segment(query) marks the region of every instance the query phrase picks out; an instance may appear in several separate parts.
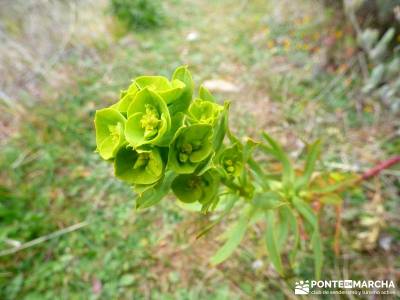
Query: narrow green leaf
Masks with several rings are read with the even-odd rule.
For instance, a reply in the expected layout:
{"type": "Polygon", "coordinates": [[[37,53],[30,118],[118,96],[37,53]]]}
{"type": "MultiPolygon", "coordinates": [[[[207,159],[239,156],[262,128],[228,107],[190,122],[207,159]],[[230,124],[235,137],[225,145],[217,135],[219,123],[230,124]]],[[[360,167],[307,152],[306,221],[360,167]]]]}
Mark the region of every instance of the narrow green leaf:
{"type": "Polygon", "coordinates": [[[296,261],[297,251],[299,247],[300,237],[298,224],[296,216],[292,210],[288,207],[286,206],[281,208],[284,210],[284,213],[287,214],[287,219],[291,230],[294,236],[294,240],[293,242],[292,249],[290,252],[289,257],[290,265],[293,267],[296,261]]]}
{"type": "Polygon", "coordinates": [[[308,190],[308,192],[318,194],[323,194],[335,192],[343,188],[344,187],[349,186],[356,181],[353,178],[348,180],[335,183],[330,183],[328,186],[315,188],[310,187],[308,190]]]}
{"type": "Polygon", "coordinates": [[[252,213],[251,218],[250,216],[249,227],[250,227],[258,223],[258,222],[265,221],[265,212],[260,210],[254,210],[252,213]]]}
{"type": "Polygon", "coordinates": [[[256,193],[252,200],[252,203],[254,206],[263,210],[274,210],[285,205],[287,205],[287,202],[283,202],[281,197],[279,193],[272,191],[266,191],[268,192],[264,192],[256,193]]]}
{"type": "Polygon", "coordinates": [[[315,230],[318,226],[318,220],[310,205],[304,201],[298,198],[293,199],[293,204],[296,209],[312,227],[315,230]]]}
{"type": "Polygon", "coordinates": [[[337,194],[328,194],[324,195],[319,199],[321,203],[333,205],[337,205],[342,203],[343,201],[343,199],[337,194]]]}
{"type": "Polygon", "coordinates": [[[225,101],[223,110],[220,114],[220,119],[216,129],[215,127],[214,129],[215,131],[214,135],[213,140],[214,149],[220,149],[224,139],[228,126],[228,119],[229,109],[230,103],[225,101]]]}
{"type": "Polygon", "coordinates": [[[259,142],[257,142],[250,138],[247,138],[247,140],[245,144],[244,143],[243,152],[243,160],[246,162],[250,159],[255,148],[256,147],[259,145],[259,142]]]}
{"type": "Polygon", "coordinates": [[[263,152],[267,155],[270,155],[275,157],[276,158],[277,156],[274,150],[270,147],[264,144],[261,144],[260,147],[263,152]]]}
{"type": "MultiPolygon", "coordinates": [[[[270,149],[272,150],[271,154],[275,154],[273,155],[282,163],[283,169],[282,180],[285,186],[287,186],[294,182],[295,175],[293,167],[289,159],[289,158],[282,147],[274,139],[264,132],[263,135],[264,139],[268,142],[271,147],[270,149]]],[[[264,147],[263,146],[264,150],[268,150],[269,149],[264,147]]]]}
{"type": "Polygon", "coordinates": [[[278,209],[278,213],[279,219],[277,220],[276,229],[277,242],[278,250],[281,254],[284,247],[288,237],[290,223],[289,225],[289,216],[286,209],[284,209],[288,207],[287,206],[283,206],[278,209]]]}
{"type": "Polygon", "coordinates": [[[240,243],[243,238],[247,228],[249,220],[249,213],[244,213],[240,218],[236,224],[231,228],[227,234],[228,238],[226,242],[217,252],[210,260],[211,264],[215,265],[219,264],[227,259],[234,251],[238,247],[240,243]]]}
{"type": "Polygon", "coordinates": [[[266,241],[266,245],[269,257],[272,263],[279,274],[283,276],[283,268],[280,254],[279,252],[277,243],[275,235],[276,230],[275,227],[275,216],[273,211],[268,211],[267,214],[267,218],[266,241]]]}
{"type": "Polygon", "coordinates": [[[214,228],[214,226],[221,222],[222,219],[227,216],[234,206],[234,205],[239,198],[237,195],[230,195],[229,199],[228,199],[225,207],[223,213],[218,217],[219,218],[204,228],[196,237],[196,239],[198,239],[206,234],[212,229],[214,228]]]}
{"type": "Polygon", "coordinates": [[[322,271],[323,263],[323,247],[321,238],[320,233],[318,228],[316,228],[311,238],[311,242],[313,251],[314,259],[315,274],[316,280],[320,280],[322,271]]]}
{"type": "Polygon", "coordinates": [[[319,231],[318,221],[317,217],[313,211],[309,204],[300,199],[297,198],[293,200],[293,204],[295,207],[308,223],[311,225],[312,229],[311,244],[313,251],[315,266],[315,276],[318,280],[321,276],[322,267],[323,263],[323,254],[322,243],[319,231]]]}
{"type": "Polygon", "coordinates": [[[254,178],[264,189],[269,189],[267,182],[267,177],[264,173],[259,164],[252,158],[250,158],[247,163],[250,168],[251,171],[253,172],[254,178]]]}
{"type": "Polygon", "coordinates": [[[265,175],[263,170],[261,168],[259,164],[252,158],[251,157],[248,161],[248,164],[251,169],[252,170],[253,170],[255,174],[257,174],[260,178],[264,178],[265,175]]]}
{"type": "Polygon", "coordinates": [[[315,168],[315,164],[318,157],[320,153],[321,148],[321,144],[319,140],[317,140],[317,141],[310,145],[309,148],[307,156],[303,175],[297,180],[296,185],[297,188],[301,188],[308,185],[315,168]]]}

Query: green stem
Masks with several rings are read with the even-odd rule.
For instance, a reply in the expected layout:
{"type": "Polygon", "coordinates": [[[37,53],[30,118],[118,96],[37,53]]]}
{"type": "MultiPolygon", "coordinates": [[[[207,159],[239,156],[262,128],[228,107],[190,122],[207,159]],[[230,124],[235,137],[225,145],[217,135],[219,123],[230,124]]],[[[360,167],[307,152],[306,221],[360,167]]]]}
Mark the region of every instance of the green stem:
{"type": "Polygon", "coordinates": [[[229,188],[237,192],[238,192],[241,197],[248,198],[249,196],[249,195],[244,188],[237,184],[232,180],[225,177],[226,178],[222,178],[222,183],[229,188]]]}

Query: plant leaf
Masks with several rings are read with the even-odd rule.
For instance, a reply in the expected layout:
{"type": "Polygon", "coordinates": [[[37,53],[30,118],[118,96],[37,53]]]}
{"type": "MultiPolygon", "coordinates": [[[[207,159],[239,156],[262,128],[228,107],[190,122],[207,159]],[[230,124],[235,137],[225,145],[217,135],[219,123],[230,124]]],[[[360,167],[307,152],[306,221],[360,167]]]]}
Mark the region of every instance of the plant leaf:
{"type": "Polygon", "coordinates": [[[307,156],[303,175],[296,181],[296,188],[303,188],[303,187],[308,185],[315,167],[315,164],[318,157],[320,153],[321,148],[321,144],[319,140],[317,140],[317,141],[310,145],[309,147],[307,156]]]}
{"type": "Polygon", "coordinates": [[[299,198],[295,198],[294,200],[293,198],[293,204],[294,206],[297,210],[312,227],[314,230],[319,227],[318,226],[318,220],[310,205],[304,201],[299,198]]]}
{"type": "Polygon", "coordinates": [[[284,186],[288,186],[292,183],[294,182],[295,175],[293,167],[289,159],[289,158],[279,143],[274,140],[274,139],[264,132],[263,135],[264,139],[269,143],[270,147],[269,150],[268,148],[262,147],[264,150],[268,150],[282,163],[283,167],[282,181],[283,181],[284,186]]]}
{"type": "Polygon", "coordinates": [[[192,100],[194,84],[191,74],[186,66],[179,66],[175,71],[172,77],[173,81],[177,79],[184,83],[185,87],[180,97],[169,105],[168,105],[171,115],[174,115],[179,112],[186,112],[192,100]]]}
{"type": "Polygon", "coordinates": [[[313,211],[309,204],[298,198],[292,200],[294,205],[299,212],[312,227],[311,244],[313,250],[315,269],[315,276],[318,280],[321,276],[323,261],[323,250],[322,243],[320,235],[318,221],[317,217],[313,211]]]}
{"type": "Polygon", "coordinates": [[[240,243],[243,238],[247,228],[249,220],[249,213],[244,213],[240,218],[236,224],[231,228],[227,234],[228,238],[226,242],[213,256],[210,261],[212,265],[216,265],[226,260],[234,251],[238,247],[240,243]]]}
{"type": "Polygon", "coordinates": [[[151,188],[147,190],[137,197],[136,202],[136,209],[143,208],[147,208],[156,204],[164,198],[168,193],[172,182],[174,179],[178,175],[171,171],[167,171],[165,176],[160,183],[151,188]]]}
{"type": "Polygon", "coordinates": [[[224,105],[223,110],[220,114],[219,121],[217,127],[218,128],[214,128],[215,133],[214,131],[213,143],[214,149],[220,149],[227,131],[228,125],[228,118],[230,103],[225,101],[224,105]]]}
{"type": "Polygon", "coordinates": [[[202,98],[200,99],[208,101],[212,102],[215,102],[215,99],[209,90],[202,85],[201,85],[199,89],[199,98],[202,98]]]}
{"type": "Polygon", "coordinates": [[[285,207],[282,207],[282,212],[283,210],[286,215],[287,213],[287,218],[290,228],[294,235],[294,241],[292,246],[292,250],[290,252],[289,257],[290,265],[293,267],[295,263],[300,240],[299,229],[297,220],[296,216],[292,210],[287,206],[283,206],[285,207]]]}
{"type": "Polygon", "coordinates": [[[252,200],[252,204],[256,207],[265,210],[274,210],[282,206],[287,204],[287,203],[280,201],[282,200],[280,195],[276,192],[272,191],[268,191],[266,192],[262,192],[258,193],[254,196],[252,200]]]}
{"type": "Polygon", "coordinates": [[[218,218],[218,219],[208,225],[202,230],[200,232],[196,237],[196,239],[198,239],[206,234],[217,224],[225,217],[226,217],[234,206],[234,205],[239,198],[237,195],[230,195],[229,199],[227,201],[225,208],[223,212],[218,218]]]}
{"type": "Polygon", "coordinates": [[[173,116],[171,116],[171,129],[165,133],[161,139],[158,143],[159,146],[164,147],[168,147],[171,143],[172,142],[175,135],[179,128],[183,127],[183,121],[185,116],[183,113],[179,112],[180,113],[177,113],[173,116]]]}
{"type": "Polygon", "coordinates": [[[283,268],[280,254],[279,252],[277,243],[275,235],[276,230],[275,225],[275,216],[273,211],[268,211],[267,214],[267,222],[266,237],[265,235],[266,241],[266,245],[269,257],[272,263],[279,274],[283,276],[283,268]]]}
{"type": "Polygon", "coordinates": [[[311,241],[313,252],[314,260],[315,274],[316,280],[320,280],[322,271],[323,263],[323,247],[321,238],[320,233],[318,228],[316,228],[313,233],[312,238],[311,236],[311,241]]]}
{"type": "Polygon", "coordinates": [[[319,199],[321,203],[333,205],[337,205],[342,203],[343,201],[343,199],[337,194],[327,194],[325,195],[324,195],[320,198],[319,199]]]}
{"type": "Polygon", "coordinates": [[[289,225],[289,216],[286,209],[284,209],[288,207],[285,205],[286,206],[281,206],[278,210],[279,219],[278,220],[276,226],[277,247],[279,252],[282,253],[282,250],[284,247],[288,237],[290,223],[289,225]]]}

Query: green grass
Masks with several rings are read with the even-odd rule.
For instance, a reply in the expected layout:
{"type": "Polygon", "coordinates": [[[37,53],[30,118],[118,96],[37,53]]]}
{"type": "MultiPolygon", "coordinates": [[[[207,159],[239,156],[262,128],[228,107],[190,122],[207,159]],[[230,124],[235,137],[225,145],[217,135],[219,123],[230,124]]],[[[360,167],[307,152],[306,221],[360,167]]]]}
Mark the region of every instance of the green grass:
{"type": "MultiPolygon", "coordinates": [[[[178,64],[189,64],[196,81],[220,78],[240,84],[240,93],[218,94],[221,100],[228,97],[232,100],[232,124],[241,135],[256,135],[259,130],[266,129],[284,140],[289,149],[295,149],[294,135],[308,141],[318,136],[326,138],[324,160],[338,162],[343,155],[358,162],[357,148],[368,157],[384,158],[388,154],[398,153],[398,143],[394,138],[382,144],[383,153],[376,154],[375,147],[385,139],[379,135],[380,127],[388,136],[394,129],[387,125],[395,116],[388,115],[385,120],[377,119],[367,112],[359,114],[356,108],[354,93],[359,78],[355,77],[355,86],[346,84],[347,75],[331,85],[336,75],[323,73],[315,79],[310,68],[315,64],[311,53],[296,45],[330,24],[328,13],[321,21],[293,26],[296,17],[285,16],[283,24],[271,13],[279,3],[271,0],[267,6],[264,1],[211,1],[180,0],[168,3],[168,26],[153,32],[135,33],[122,38],[96,39],[93,44],[102,46],[96,49],[100,63],[71,53],[58,67],[69,66],[73,69],[70,82],[58,89],[43,83],[44,97],[26,105],[17,132],[0,151],[0,249],[9,249],[6,239],[26,242],[86,220],[88,225],[78,230],[7,256],[0,257],[0,299],[268,299],[284,299],[292,296],[293,283],[296,278],[312,278],[311,256],[305,252],[299,255],[306,259],[294,271],[293,277],[283,280],[269,267],[264,248],[260,246],[257,230],[253,231],[232,258],[218,268],[208,266],[208,260],[218,247],[217,236],[226,223],[217,228],[206,238],[195,241],[194,236],[209,217],[182,211],[170,197],[157,206],[145,211],[134,211],[135,198],[132,191],[113,177],[111,166],[101,160],[94,151],[93,115],[95,110],[115,100],[120,89],[128,85],[131,79],[140,74],[169,74],[178,64]],[[365,127],[377,130],[370,145],[364,142],[365,127]],[[279,42],[271,49],[267,41],[283,38],[291,40],[291,48],[279,42]],[[188,42],[185,36],[193,30],[199,33],[198,41],[188,42]],[[256,270],[250,266],[257,259],[264,261],[264,267],[256,270]],[[93,288],[100,283],[101,293],[94,293],[93,288]]],[[[326,238],[327,261],[323,278],[341,279],[341,272],[350,271],[352,276],[369,278],[367,272],[393,267],[385,258],[396,252],[384,253],[378,248],[372,251],[373,261],[350,247],[360,227],[357,223],[362,214],[362,207],[372,196],[370,185],[347,193],[343,244],[344,258],[334,258],[330,238],[326,238]]],[[[398,237],[395,214],[398,209],[395,189],[399,187],[398,177],[388,176],[384,180],[381,192],[385,198],[386,216],[390,224],[388,233],[398,237]]],[[[300,10],[307,11],[311,2],[299,1],[300,10]]],[[[328,210],[325,217],[332,225],[334,212],[328,210]]],[[[331,233],[327,226],[325,234],[331,233]]]]}

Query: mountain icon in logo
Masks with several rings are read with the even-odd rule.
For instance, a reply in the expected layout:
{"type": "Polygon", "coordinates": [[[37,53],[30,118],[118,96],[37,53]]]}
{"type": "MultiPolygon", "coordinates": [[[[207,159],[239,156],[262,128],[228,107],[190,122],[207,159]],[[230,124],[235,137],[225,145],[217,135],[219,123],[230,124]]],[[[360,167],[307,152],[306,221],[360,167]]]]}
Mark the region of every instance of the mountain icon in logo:
{"type": "Polygon", "coordinates": [[[295,294],[298,295],[304,295],[309,294],[309,282],[308,280],[306,281],[300,281],[295,283],[295,294]]]}

